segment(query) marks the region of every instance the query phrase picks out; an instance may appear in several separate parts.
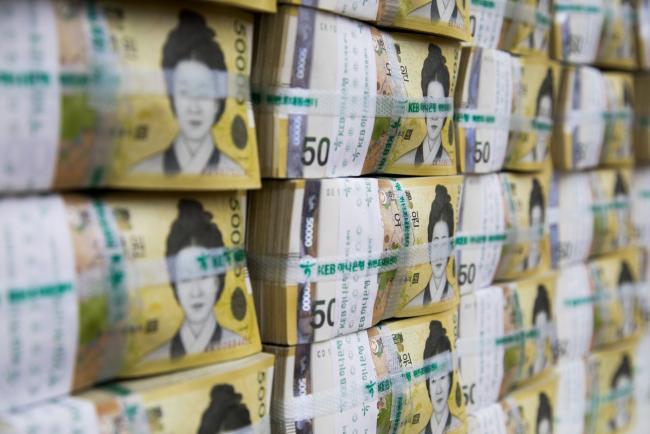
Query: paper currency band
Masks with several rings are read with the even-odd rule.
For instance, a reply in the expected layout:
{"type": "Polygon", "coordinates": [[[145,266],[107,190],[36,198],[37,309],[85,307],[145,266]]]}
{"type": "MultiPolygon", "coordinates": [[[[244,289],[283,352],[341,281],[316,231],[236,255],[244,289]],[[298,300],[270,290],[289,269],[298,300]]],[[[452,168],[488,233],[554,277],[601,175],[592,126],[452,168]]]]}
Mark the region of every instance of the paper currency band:
{"type": "Polygon", "coordinates": [[[466,249],[479,248],[488,244],[496,245],[511,244],[541,239],[545,232],[545,226],[516,229],[490,234],[479,234],[459,233],[455,237],[392,250],[379,252],[362,257],[296,257],[249,254],[250,271],[253,278],[272,282],[294,284],[309,282],[333,281],[352,276],[367,276],[406,267],[410,267],[448,258],[457,249],[466,249]],[[277,280],[281,275],[283,280],[277,280]]]}
{"type": "Polygon", "coordinates": [[[588,110],[579,109],[577,110],[572,110],[568,111],[563,115],[559,115],[555,122],[563,123],[563,121],[567,128],[572,128],[576,126],[581,126],[584,124],[598,124],[606,121],[621,120],[626,120],[627,118],[632,116],[631,111],[624,110],[618,111],[588,110]]]}
{"type": "Polygon", "coordinates": [[[510,118],[509,128],[511,131],[532,133],[531,132],[551,134],[553,128],[553,121],[551,118],[533,117],[525,116],[518,114],[513,114],[510,118]]]}
{"type": "Polygon", "coordinates": [[[273,88],[271,89],[254,89],[252,95],[252,102],[264,112],[275,112],[287,115],[306,115],[339,117],[340,113],[339,107],[343,104],[362,104],[366,107],[374,107],[374,117],[422,118],[427,116],[450,117],[453,113],[453,98],[436,98],[432,97],[408,98],[392,95],[382,95],[360,94],[345,95],[335,91],[327,91],[315,89],[289,88],[273,88]]]}
{"type": "MultiPolygon", "coordinates": [[[[448,351],[429,358],[420,363],[407,367],[400,367],[399,354],[395,348],[386,351],[389,365],[391,360],[395,366],[389,366],[389,373],[369,382],[363,382],[354,377],[347,377],[348,382],[346,386],[346,399],[342,400],[340,390],[335,387],[313,393],[287,398],[283,400],[274,399],[271,406],[271,418],[276,421],[288,424],[336,414],[356,407],[360,407],[368,404],[375,405],[373,401],[390,394],[396,395],[405,393],[409,389],[433,377],[450,373],[457,368],[458,361],[454,353],[448,351]]],[[[387,337],[382,334],[381,341],[392,342],[392,337],[387,337]]],[[[397,423],[396,417],[392,417],[392,423],[397,423]]],[[[384,345],[384,350],[392,347],[384,345]]]]}
{"type": "Polygon", "coordinates": [[[505,17],[517,22],[521,22],[533,26],[546,30],[550,28],[551,20],[551,16],[547,12],[537,9],[536,5],[524,4],[523,2],[515,0],[507,0],[504,15],[505,17]]]}
{"type": "Polygon", "coordinates": [[[507,348],[519,346],[530,340],[536,340],[541,337],[550,336],[555,336],[555,330],[552,323],[550,323],[542,327],[534,327],[522,329],[501,335],[492,335],[468,338],[459,338],[457,342],[457,354],[460,360],[466,356],[472,356],[494,352],[501,348],[507,348]]]}
{"type": "MultiPolygon", "coordinates": [[[[173,91],[173,70],[151,69],[144,70],[122,69],[113,71],[105,66],[101,72],[81,72],[63,71],[59,73],[42,70],[0,70],[0,87],[26,88],[47,87],[58,80],[62,90],[101,90],[122,96],[129,95],[166,95],[173,91]]],[[[249,100],[250,90],[249,75],[212,70],[210,73],[216,86],[210,89],[201,89],[201,93],[189,96],[217,99],[235,97],[249,100]]]]}
{"type": "Polygon", "coordinates": [[[640,282],[638,283],[630,283],[623,285],[605,289],[603,288],[597,288],[595,293],[590,295],[584,296],[567,298],[563,300],[564,307],[575,308],[586,305],[605,305],[617,299],[637,299],[647,292],[649,287],[647,282],[640,282]]]}
{"type": "Polygon", "coordinates": [[[503,130],[510,130],[511,116],[508,114],[501,114],[478,109],[457,109],[454,114],[454,120],[457,124],[459,126],[467,128],[485,128],[503,130]]]}
{"type": "Polygon", "coordinates": [[[556,13],[569,13],[592,14],[599,14],[603,12],[603,8],[598,5],[582,4],[578,2],[569,0],[556,0],[553,4],[553,8],[556,13]]]}
{"type": "Polygon", "coordinates": [[[474,8],[479,8],[487,10],[493,10],[497,9],[497,7],[506,3],[506,0],[471,0],[471,7],[474,8]]]}
{"type": "Polygon", "coordinates": [[[607,122],[632,122],[634,119],[634,113],[632,109],[620,109],[622,110],[606,111],[602,114],[607,122]]]}

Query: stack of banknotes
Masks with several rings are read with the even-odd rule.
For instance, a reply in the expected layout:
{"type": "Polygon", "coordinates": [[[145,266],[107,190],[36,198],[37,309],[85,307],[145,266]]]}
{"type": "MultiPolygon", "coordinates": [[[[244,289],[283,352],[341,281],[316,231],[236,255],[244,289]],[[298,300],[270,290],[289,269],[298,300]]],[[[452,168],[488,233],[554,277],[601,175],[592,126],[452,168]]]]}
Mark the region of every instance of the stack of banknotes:
{"type": "Polygon", "coordinates": [[[396,433],[409,434],[620,434],[644,430],[643,417],[650,409],[650,167],[650,97],[650,0],[613,0],[5,0],[0,7],[0,434],[396,433]]]}

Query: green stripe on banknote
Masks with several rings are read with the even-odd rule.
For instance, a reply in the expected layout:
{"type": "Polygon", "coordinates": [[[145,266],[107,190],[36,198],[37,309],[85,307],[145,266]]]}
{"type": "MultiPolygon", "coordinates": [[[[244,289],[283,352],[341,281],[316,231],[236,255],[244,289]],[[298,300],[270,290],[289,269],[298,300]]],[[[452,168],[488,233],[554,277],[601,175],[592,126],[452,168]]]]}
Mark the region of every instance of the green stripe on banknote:
{"type": "Polygon", "coordinates": [[[460,246],[474,244],[483,244],[495,242],[502,242],[506,240],[508,236],[504,233],[499,234],[484,235],[468,236],[456,236],[454,239],[454,244],[460,246]]]}
{"type": "Polygon", "coordinates": [[[57,297],[72,291],[73,287],[72,283],[61,283],[59,284],[45,285],[26,288],[13,288],[8,291],[10,303],[18,303],[41,298],[48,298],[57,297]]]}
{"type": "Polygon", "coordinates": [[[473,115],[466,113],[462,113],[456,112],[453,119],[457,122],[470,122],[482,124],[496,124],[496,117],[493,115],[473,114],[473,115]]]}
{"type": "Polygon", "coordinates": [[[556,12],[565,12],[582,13],[586,13],[593,14],[600,13],[602,9],[600,7],[591,5],[571,4],[555,4],[554,8],[556,12]]]}
{"type": "Polygon", "coordinates": [[[27,87],[32,86],[38,86],[49,85],[51,82],[51,78],[49,73],[41,71],[30,71],[19,73],[4,71],[0,71],[0,85],[7,86],[23,86],[27,87]]]}
{"type": "Polygon", "coordinates": [[[485,8],[494,9],[496,6],[495,2],[490,0],[472,0],[472,5],[477,6],[479,6],[485,8]]]}

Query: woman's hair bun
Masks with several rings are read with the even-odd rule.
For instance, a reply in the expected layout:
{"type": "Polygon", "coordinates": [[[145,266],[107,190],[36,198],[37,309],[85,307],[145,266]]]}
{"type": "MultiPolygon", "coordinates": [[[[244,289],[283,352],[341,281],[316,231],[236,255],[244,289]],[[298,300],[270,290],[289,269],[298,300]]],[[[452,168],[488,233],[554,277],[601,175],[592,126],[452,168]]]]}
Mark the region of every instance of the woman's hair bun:
{"type": "Polygon", "coordinates": [[[437,321],[431,321],[429,324],[429,334],[432,335],[437,336],[441,335],[446,334],[441,322],[437,321]]]}
{"type": "Polygon", "coordinates": [[[443,185],[441,184],[437,184],[435,188],[435,198],[434,200],[442,202],[440,203],[442,204],[446,204],[451,202],[451,197],[448,192],[447,188],[443,185]]]}
{"type": "Polygon", "coordinates": [[[437,45],[430,43],[428,46],[428,55],[427,57],[432,60],[436,60],[441,63],[446,63],[446,59],[443,55],[441,48],[437,45]]]}
{"type": "Polygon", "coordinates": [[[192,39],[205,38],[212,39],[215,35],[215,31],[208,26],[204,17],[197,13],[186,9],[180,10],[178,24],[174,32],[178,33],[176,37],[192,39]]]}
{"type": "Polygon", "coordinates": [[[203,206],[199,201],[187,199],[181,199],[178,203],[179,218],[178,219],[179,222],[185,222],[193,224],[199,223],[211,223],[213,216],[210,212],[206,211],[203,206]]]}

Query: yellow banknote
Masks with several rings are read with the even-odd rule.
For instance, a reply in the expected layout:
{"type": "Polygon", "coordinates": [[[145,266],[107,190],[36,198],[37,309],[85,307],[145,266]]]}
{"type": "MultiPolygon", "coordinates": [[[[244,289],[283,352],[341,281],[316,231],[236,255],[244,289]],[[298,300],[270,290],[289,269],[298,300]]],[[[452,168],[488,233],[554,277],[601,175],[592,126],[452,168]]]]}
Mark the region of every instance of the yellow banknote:
{"type": "Polygon", "coordinates": [[[605,116],[606,124],[605,137],[601,157],[601,163],[606,166],[615,167],[627,167],[633,165],[634,159],[632,144],[634,133],[634,78],[631,74],[612,72],[604,73],[607,95],[607,108],[605,116]]]}
{"type": "Polygon", "coordinates": [[[76,257],[76,270],[79,277],[80,335],[74,388],[85,387],[95,382],[117,376],[134,376],[163,372],[245,356],[259,350],[260,344],[251,290],[247,277],[243,256],[246,207],[244,195],[230,193],[207,195],[167,196],[111,195],[95,200],[80,196],[66,196],[66,209],[76,257]]]}
{"type": "Polygon", "coordinates": [[[557,412],[557,395],[558,379],[556,373],[550,373],[532,384],[519,389],[508,395],[501,403],[506,419],[506,433],[549,434],[554,432],[555,421],[554,417],[557,412]]]}
{"type": "Polygon", "coordinates": [[[512,170],[535,171],[541,170],[549,158],[556,106],[559,97],[560,81],[560,67],[558,63],[542,58],[524,56],[513,59],[513,98],[512,119],[510,125],[510,134],[504,167],[512,170]]]}
{"type": "MultiPolygon", "coordinates": [[[[597,59],[597,63],[606,67],[621,68],[629,70],[634,70],[637,66],[637,36],[634,30],[637,24],[639,17],[639,11],[642,7],[642,1],[632,2],[621,0],[603,1],[603,6],[605,10],[605,18],[598,51],[597,59]]],[[[647,26],[647,23],[643,23],[639,27],[647,26]]]]}
{"type": "Polygon", "coordinates": [[[504,244],[498,269],[495,278],[499,280],[510,280],[531,275],[548,268],[550,264],[550,247],[548,219],[550,176],[550,170],[546,170],[535,174],[526,174],[504,173],[500,175],[502,188],[505,199],[506,209],[506,231],[508,238],[504,244]]]}
{"type": "Polygon", "coordinates": [[[642,326],[641,305],[637,302],[640,276],[641,259],[639,250],[631,248],[590,261],[588,265],[592,284],[595,302],[594,307],[594,322],[593,345],[599,347],[637,336],[640,332],[642,326]]]}
{"type": "Polygon", "coordinates": [[[633,230],[630,212],[630,193],[631,173],[629,169],[618,169],[614,170],[600,169],[589,173],[593,197],[594,231],[591,255],[600,255],[616,251],[629,245],[633,235],[633,230]]]}
{"type": "Polygon", "coordinates": [[[550,0],[515,0],[506,2],[505,14],[501,31],[501,36],[498,48],[517,54],[547,57],[549,50],[551,31],[552,9],[550,0]]]}
{"type": "Polygon", "coordinates": [[[635,396],[634,392],[635,384],[635,341],[623,342],[606,350],[596,352],[590,355],[587,362],[587,410],[585,418],[585,430],[598,434],[603,433],[619,433],[628,432],[635,420],[635,396]]]}

